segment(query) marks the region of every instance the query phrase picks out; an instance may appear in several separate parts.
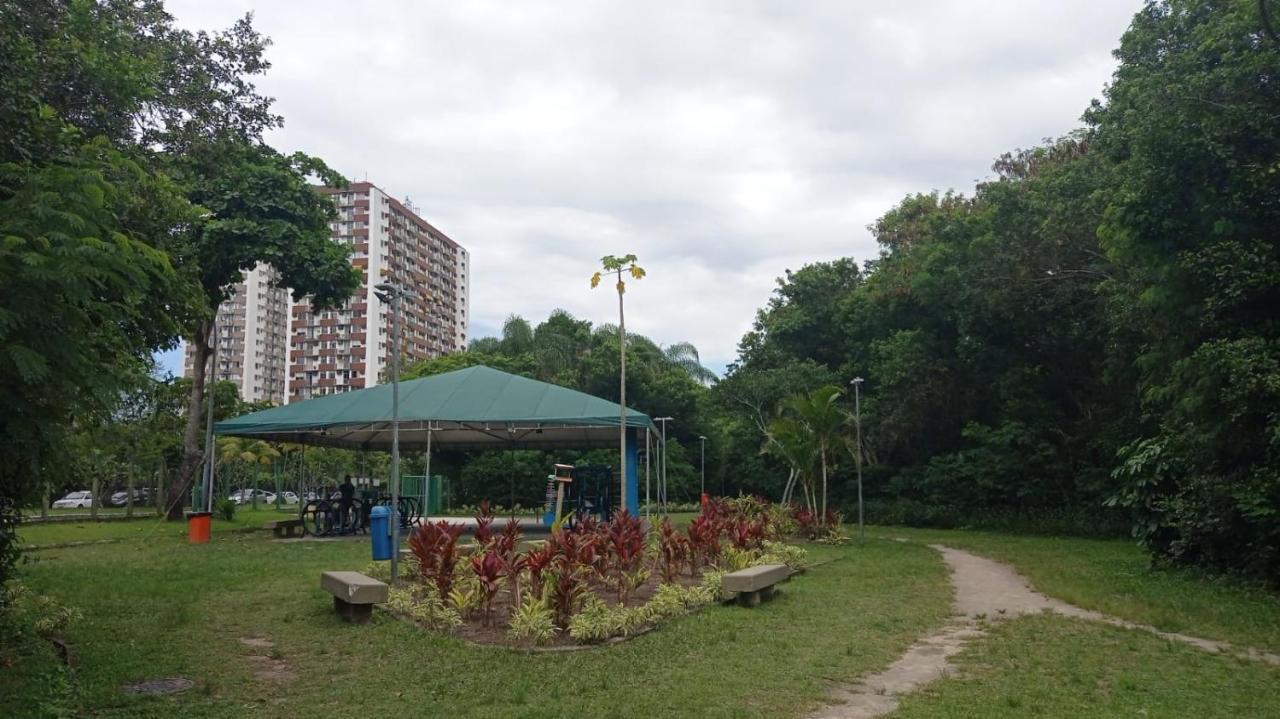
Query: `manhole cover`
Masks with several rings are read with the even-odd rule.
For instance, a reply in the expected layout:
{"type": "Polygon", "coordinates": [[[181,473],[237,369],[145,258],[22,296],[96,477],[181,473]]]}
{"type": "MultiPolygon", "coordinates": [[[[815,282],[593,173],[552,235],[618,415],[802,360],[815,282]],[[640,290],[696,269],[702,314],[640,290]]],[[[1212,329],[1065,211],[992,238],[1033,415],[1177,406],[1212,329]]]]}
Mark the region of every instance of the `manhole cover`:
{"type": "Polygon", "coordinates": [[[166,678],[151,680],[126,685],[122,688],[128,692],[139,694],[159,695],[179,693],[191,689],[194,685],[194,681],[181,677],[166,678]]]}

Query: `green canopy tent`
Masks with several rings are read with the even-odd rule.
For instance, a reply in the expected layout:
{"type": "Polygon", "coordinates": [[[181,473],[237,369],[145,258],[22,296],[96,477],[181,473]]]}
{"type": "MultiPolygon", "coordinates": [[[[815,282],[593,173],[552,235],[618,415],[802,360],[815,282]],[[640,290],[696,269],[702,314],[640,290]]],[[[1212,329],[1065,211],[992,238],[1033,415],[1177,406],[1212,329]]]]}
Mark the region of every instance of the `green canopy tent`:
{"type": "MultiPolygon", "coordinates": [[[[579,391],[481,366],[473,367],[400,383],[399,440],[401,451],[582,448],[617,446],[619,441],[620,405],[579,391]]],[[[251,413],[217,423],[213,431],[218,435],[360,450],[390,450],[392,441],[392,387],[384,383],[367,389],[326,396],[251,413]]],[[[638,448],[641,432],[649,433],[655,426],[648,415],[629,409],[626,416],[627,435],[626,508],[634,515],[638,513],[638,448]]]]}

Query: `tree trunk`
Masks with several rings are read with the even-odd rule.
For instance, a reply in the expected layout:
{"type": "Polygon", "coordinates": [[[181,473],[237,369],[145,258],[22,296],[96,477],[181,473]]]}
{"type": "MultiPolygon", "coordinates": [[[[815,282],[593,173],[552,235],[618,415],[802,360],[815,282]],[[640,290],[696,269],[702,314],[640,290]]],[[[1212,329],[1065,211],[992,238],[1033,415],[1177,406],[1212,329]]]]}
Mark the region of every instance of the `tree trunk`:
{"type": "Polygon", "coordinates": [[[620,511],[626,511],[627,476],[626,447],[626,344],[625,321],[623,305],[623,293],[621,289],[621,271],[617,273],[619,304],[620,366],[620,486],[619,505],[620,511]]]}
{"type": "Polygon", "coordinates": [[[183,454],[177,475],[169,486],[166,495],[169,502],[166,509],[166,514],[169,520],[182,520],[184,499],[203,458],[200,443],[202,410],[206,380],[206,367],[211,348],[211,322],[203,322],[192,339],[193,353],[191,393],[188,398],[183,438],[183,454]]]}
{"type": "Polygon", "coordinates": [[[822,477],[822,490],[820,520],[825,526],[827,511],[827,464],[825,452],[825,446],[821,451],[822,477]]]}

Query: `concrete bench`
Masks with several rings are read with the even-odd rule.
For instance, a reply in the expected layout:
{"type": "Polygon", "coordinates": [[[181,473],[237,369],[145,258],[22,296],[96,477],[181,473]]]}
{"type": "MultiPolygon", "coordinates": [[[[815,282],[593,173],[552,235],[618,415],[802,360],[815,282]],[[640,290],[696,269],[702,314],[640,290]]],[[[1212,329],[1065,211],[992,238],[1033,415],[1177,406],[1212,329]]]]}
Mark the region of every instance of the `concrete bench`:
{"type": "Polygon", "coordinates": [[[303,530],[303,523],[301,519],[290,519],[286,520],[275,520],[264,523],[263,528],[273,530],[274,535],[278,538],[291,538],[295,536],[295,529],[299,535],[303,530]]]}
{"type": "Polygon", "coordinates": [[[371,617],[373,604],[387,602],[389,594],[389,589],[387,584],[357,572],[349,571],[329,571],[322,574],[321,588],[333,595],[335,611],[345,620],[361,624],[367,623],[371,617]]]}
{"type": "Polygon", "coordinates": [[[741,606],[756,607],[761,601],[770,599],[774,592],[774,585],[789,578],[792,571],[785,565],[772,564],[755,566],[723,575],[722,591],[736,593],[736,599],[741,606]]]}

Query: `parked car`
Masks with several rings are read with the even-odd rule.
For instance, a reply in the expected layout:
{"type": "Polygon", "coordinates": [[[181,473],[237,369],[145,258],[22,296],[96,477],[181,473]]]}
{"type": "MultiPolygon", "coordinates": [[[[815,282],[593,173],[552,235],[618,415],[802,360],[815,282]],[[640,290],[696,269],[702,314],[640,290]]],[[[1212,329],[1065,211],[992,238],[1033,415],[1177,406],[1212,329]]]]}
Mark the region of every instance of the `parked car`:
{"type": "Polygon", "coordinates": [[[228,498],[238,505],[249,504],[253,503],[254,492],[257,491],[257,500],[259,504],[270,504],[275,502],[275,494],[265,490],[241,489],[232,493],[228,498]]]}
{"type": "MultiPolygon", "coordinates": [[[[124,490],[113,493],[108,500],[111,506],[122,507],[128,505],[128,490],[124,490]]],[[[133,505],[147,504],[150,500],[150,491],[146,488],[135,488],[133,491],[133,505]]]]}
{"type": "Polygon", "coordinates": [[[92,506],[93,501],[91,492],[87,491],[76,491],[68,494],[62,498],[53,502],[52,507],[57,509],[74,508],[88,508],[92,506]]]}
{"type": "Polygon", "coordinates": [[[291,505],[299,503],[299,498],[297,494],[291,491],[283,491],[280,496],[282,503],[291,505]]]}

